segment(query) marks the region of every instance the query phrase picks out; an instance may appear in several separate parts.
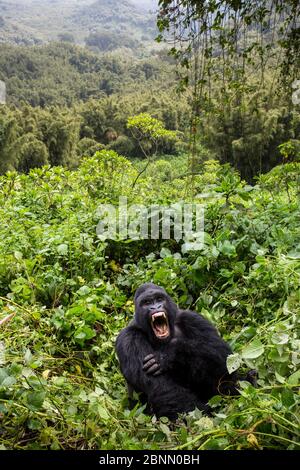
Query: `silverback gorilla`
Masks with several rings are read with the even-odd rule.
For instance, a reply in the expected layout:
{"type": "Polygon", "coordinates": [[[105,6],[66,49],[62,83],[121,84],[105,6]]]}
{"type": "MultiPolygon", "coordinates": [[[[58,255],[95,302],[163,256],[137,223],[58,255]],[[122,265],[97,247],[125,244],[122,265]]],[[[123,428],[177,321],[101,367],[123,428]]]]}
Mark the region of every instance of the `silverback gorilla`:
{"type": "Polygon", "coordinates": [[[157,417],[166,416],[172,420],[177,418],[178,413],[191,411],[197,407],[205,412],[210,411],[207,402],[213,396],[219,394],[224,395],[237,394],[236,385],[238,378],[236,373],[229,375],[226,365],[226,357],[231,354],[231,350],[227,343],[220,337],[214,326],[200,315],[192,311],[180,310],[163,288],[151,283],[146,283],[138,288],[134,296],[135,308],[135,317],[126,328],[121,331],[117,339],[116,348],[121,370],[127,381],[129,394],[135,391],[142,394],[141,398],[147,405],[147,411],[156,414],[157,417]]]}

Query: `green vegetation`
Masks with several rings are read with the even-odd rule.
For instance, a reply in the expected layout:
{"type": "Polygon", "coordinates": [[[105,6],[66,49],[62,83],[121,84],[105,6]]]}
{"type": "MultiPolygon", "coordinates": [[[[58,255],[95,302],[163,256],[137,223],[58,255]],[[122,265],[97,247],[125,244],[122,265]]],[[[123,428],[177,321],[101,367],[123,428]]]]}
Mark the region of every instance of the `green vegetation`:
{"type": "Polygon", "coordinates": [[[196,0],[187,0],[175,3],[171,0],[159,0],[160,10],[158,16],[159,42],[165,39],[174,46],[169,51],[178,63],[177,71],[180,77],[179,90],[188,89],[192,95],[191,103],[192,111],[190,168],[194,173],[197,156],[197,144],[205,141],[217,154],[221,162],[229,162],[240,171],[242,177],[251,182],[256,175],[267,171],[279,162],[277,148],[279,144],[289,139],[299,139],[298,110],[291,101],[293,86],[299,77],[300,63],[300,45],[299,26],[300,4],[294,0],[281,1],[271,0],[259,0],[252,2],[241,0],[229,0],[200,2],[196,0]]]}
{"type": "Polygon", "coordinates": [[[127,127],[131,132],[133,137],[138,143],[143,155],[147,160],[146,164],[138,174],[133,183],[133,188],[135,185],[139,177],[146,171],[150,164],[157,155],[158,150],[162,145],[173,144],[177,141],[177,134],[176,132],[165,129],[162,122],[146,113],[139,114],[141,115],[128,118],[127,127]]]}
{"type": "MultiPolygon", "coordinates": [[[[24,171],[44,163],[67,165],[72,168],[77,165],[83,154],[90,155],[104,145],[128,157],[140,156],[140,149],[126,125],[128,117],[145,112],[162,121],[166,129],[180,131],[184,134],[182,145],[191,150],[193,158],[193,172],[197,173],[202,162],[213,153],[222,163],[229,163],[239,170],[243,178],[251,182],[256,175],[266,172],[282,160],[277,146],[289,140],[300,141],[300,121],[298,109],[290,104],[292,89],[283,94],[275,94],[273,88],[276,77],[271,70],[266,71],[263,85],[255,79],[255,71],[249,71],[247,91],[241,91],[231,76],[226,76],[227,90],[220,88],[221,81],[215,81],[209,103],[202,103],[200,116],[194,116],[195,126],[189,131],[193,109],[193,92],[188,88],[184,94],[175,94],[174,63],[163,51],[139,59],[117,52],[95,54],[75,45],[66,43],[52,43],[46,46],[24,47],[5,45],[0,50],[0,79],[6,82],[8,106],[0,106],[0,169],[2,173],[10,169],[24,171]],[[22,146],[33,139],[43,145],[42,158],[33,157],[27,158],[28,150],[22,150],[22,146]],[[61,145],[52,150],[59,131],[61,145]],[[8,150],[13,142],[13,151],[8,150]],[[192,135],[194,143],[189,145],[192,135]]],[[[183,148],[165,143],[158,148],[159,153],[173,153],[183,148]]]]}
{"type": "Polygon", "coordinates": [[[0,291],[1,295],[0,338],[0,379],[1,447],[12,449],[81,449],[86,448],[119,449],[173,448],[188,449],[299,449],[299,418],[297,414],[299,378],[299,274],[299,216],[297,196],[299,192],[299,163],[290,163],[279,166],[260,178],[255,188],[245,185],[234,170],[211,160],[204,165],[202,174],[195,177],[196,198],[191,194],[187,179],[180,177],[186,169],[186,158],[172,157],[172,179],[168,177],[169,162],[161,160],[151,164],[132,190],[137,171],[129,161],[111,151],[104,150],[92,157],[83,159],[77,171],[70,171],[61,167],[31,170],[27,176],[11,172],[1,177],[0,214],[0,291]],[[237,398],[212,398],[214,415],[208,419],[196,411],[172,425],[163,419],[159,421],[143,414],[143,408],[127,409],[125,384],[119,370],[114,350],[115,337],[133,315],[132,295],[138,284],[151,280],[165,287],[183,307],[192,307],[217,324],[221,333],[235,350],[229,366],[256,367],[259,372],[259,388],[255,389],[249,384],[241,383],[241,395],[237,398]],[[165,204],[181,200],[202,202],[205,206],[205,244],[202,250],[183,254],[181,244],[172,240],[102,241],[96,236],[97,208],[100,203],[117,203],[120,195],[128,197],[128,203],[165,204]]]}
{"type": "MultiPolygon", "coordinates": [[[[149,81],[148,90],[142,80],[139,89],[115,93],[109,97],[104,96],[100,99],[90,99],[83,103],[76,103],[70,108],[63,106],[32,107],[24,103],[17,108],[13,106],[0,106],[0,173],[15,169],[26,172],[31,168],[48,163],[52,165],[66,165],[71,168],[76,167],[83,155],[91,155],[105,146],[127,157],[147,157],[142,151],[138,141],[127,126],[127,120],[132,116],[145,112],[162,121],[167,130],[179,131],[177,142],[165,139],[158,141],[158,154],[175,154],[188,148],[188,134],[190,119],[190,111],[186,97],[179,97],[162,88],[155,89],[155,83],[149,81]],[[41,148],[43,158],[27,157],[29,150],[23,147],[34,141],[41,148]]],[[[258,96],[249,98],[249,103],[241,114],[239,107],[231,103],[202,124],[201,138],[197,142],[194,158],[194,173],[201,171],[203,162],[214,155],[223,163],[229,163],[239,170],[243,177],[251,182],[254,176],[268,170],[281,161],[281,155],[278,146],[290,140],[297,149],[300,141],[300,119],[298,110],[284,106],[283,99],[274,100],[271,108],[258,96]]],[[[28,93],[37,95],[38,91],[28,87],[28,93]]],[[[73,90],[62,85],[66,93],[71,94],[73,90]]],[[[47,89],[41,87],[41,94],[45,95],[47,89]]],[[[287,160],[293,159],[296,155],[294,151],[287,160]]],[[[151,144],[148,138],[145,148],[151,144]]],[[[58,98],[64,100],[63,93],[58,98]]]]}
{"type": "Polygon", "coordinates": [[[91,98],[100,99],[105,96],[117,93],[123,94],[132,90],[155,86],[165,90],[171,82],[167,73],[161,71],[167,62],[162,53],[157,53],[139,60],[134,58],[129,54],[114,52],[101,55],[93,53],[84,48],[63,42],[41,46],[24,47],[5,44],[1,45],[0,56],[0,79],[6,82],[8,103],[20,106],[23,101],[35,106],[45,107],[51,105],[69,106],[79,101],[86,101],[91,98]],[[163,86],[159,85],[162,78],[164,82],[163,86]]]}
{"type": "MultiPolygon", "coordinates": [[[[141,155],[140,142],[135,139],[127,125],[127,121],[130,115],[145,109],[154,110],[158,118],[163,119],[171,129],[177,130],[180,125],[181,129],[188,120],[188,107],[183,103],[179,106],[173,101],[169,101],[170,105],[167,109],[156,109],[158,100],[168,102],[169,98],[167,94],[162,92],[155,97],[153,92],[150,90],[133,97],[116,95],[110,98],[105,98],[100,101],[91,100],[83,104],[79,104],[70,109],[66,108],[48,107],[44,109],[31,107],[25,104],[19,109],[4,106],[0,108],[0,173],[15,169],[24,172],[28,172],[30,168],[41,166],[48,163],[52,165],[62,165],[72,168],[76,167],[83,155],[93,155],[95,151],[105,148],[117,151],[127,156],[134,157],[141,155]]],[[[167,133],[165,138],[157,140],[157,149],[161,153],[175,153],[177,143],[175,139],[170,140],[167,133]]],[[[145,145],[150,145],[148,140],[145,145]]]]}
{"type": "Polygon", "coordinates": [[[159,46],[148,48],[153,33],[152,16],[140,11],[139,1],[91,0],[48,0],[41,11],[38,1],[16,0],[15,4],[0,0],[0,78],[7,86],[7,105],[0,105],[0,399],[1,449],[299,449],[299,391],[300,235],[299,230],[300,162],[300,105],[292,101],[292,81],[299,76],[299,36],[296,22],[299,1],[211,2],[160,0],[158,24],[161,36],[175,33],[171,57],[159,46]],[[148,280],[164,286],[181,307],[194,309],[213,322],[234,350],[228,361],[229,370],[256,368],[259,374],[258,389],[242,381],[240,397],[212,397],[213,416],[207,417],[196,410],[174,423],[146,415],[141,404],[129,411],[124,380],[119,369],[114,349],[115,337],[133,316],[133,295],[136,288],[148,280]],[[142,204],[167,206],[176,202],[201,203],[205,210],[204,246],[196,251],[187,251],[182,240],[104,240],[96,235],[100,204],[118,204],[120,196],[127,197],[129,205],[142,204]],[[282,42],[283,24],[289,28],[282,42]],[[182,94],[174,93],[177,85],[182,94]]]}

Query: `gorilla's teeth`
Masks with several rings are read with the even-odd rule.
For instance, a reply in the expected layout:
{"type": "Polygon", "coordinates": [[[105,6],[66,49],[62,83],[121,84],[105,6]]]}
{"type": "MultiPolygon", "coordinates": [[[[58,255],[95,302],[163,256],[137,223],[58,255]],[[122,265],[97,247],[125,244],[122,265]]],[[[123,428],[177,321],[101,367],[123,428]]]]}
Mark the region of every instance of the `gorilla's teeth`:
{"type": "Polygon", "coordinates": [[[162,311],[163,312],[156,312],[152,314],[151,319],[152,328],[156,337],[161,339],[166,338],[168,337],[170,333],[169,329],[168,320],[166,313],[162,311]]]}
{"type": "Polygon", "coordinates": [[[165,312],[156,312],[158,313],[154,313],[152,316],[152,320],[153,322],[156,318],[163,317],[165,319],[166,319],[166,315],[165,312]]]}

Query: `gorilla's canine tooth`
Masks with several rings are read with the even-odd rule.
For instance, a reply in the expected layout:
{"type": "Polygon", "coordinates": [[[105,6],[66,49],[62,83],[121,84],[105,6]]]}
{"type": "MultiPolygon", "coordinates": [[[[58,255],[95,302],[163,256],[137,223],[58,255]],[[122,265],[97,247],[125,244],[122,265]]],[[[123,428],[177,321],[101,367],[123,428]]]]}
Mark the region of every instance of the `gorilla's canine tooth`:
{"type": "Polygon", "coordinates": [[[166,316],[165,312],[157,312],[153,314],[152,315],[152,319],[153,319],[157,318],[162,317],[166,318],[166,316]]]}

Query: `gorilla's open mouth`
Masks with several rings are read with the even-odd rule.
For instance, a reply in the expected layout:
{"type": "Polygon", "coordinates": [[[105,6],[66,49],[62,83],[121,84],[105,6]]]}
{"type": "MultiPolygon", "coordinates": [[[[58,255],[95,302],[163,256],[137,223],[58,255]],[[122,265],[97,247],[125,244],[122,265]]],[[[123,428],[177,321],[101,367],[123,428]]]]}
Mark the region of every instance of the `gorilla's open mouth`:
{"type": "Polygon", "coordinates": [[[165,313],[166,312],[158,312],[151,315],[151,325],[154,333],[156,337],[160,339],[164,339],[168,337],[170,334],[169,325],[167,317],[165,313]]]}

